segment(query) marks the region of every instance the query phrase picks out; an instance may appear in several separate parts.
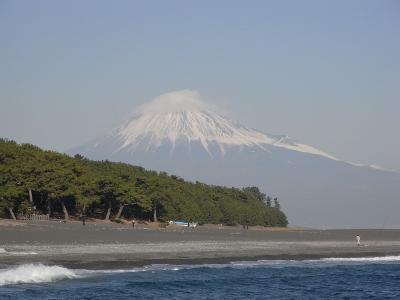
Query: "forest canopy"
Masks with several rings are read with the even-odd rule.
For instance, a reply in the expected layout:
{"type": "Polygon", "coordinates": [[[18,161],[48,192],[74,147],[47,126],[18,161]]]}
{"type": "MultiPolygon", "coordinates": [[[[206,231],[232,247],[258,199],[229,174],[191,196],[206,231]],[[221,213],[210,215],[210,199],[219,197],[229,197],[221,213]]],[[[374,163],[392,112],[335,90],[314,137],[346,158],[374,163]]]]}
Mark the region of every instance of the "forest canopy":
{"type": "Polygon", "coordinates": [[[188,182],[177,176],[163,172],[149,171],[141,167],[117,162],[89,160],[80,155],[70,156],[52,151],[46,151],[30,144],[21,144],[0,138],[0,217],[12,217],[12,215],[26,215],[34,212],[53,216],[78,216],[83,213],[89,217],[107,219],[124,217],[148,220],[183,220],[204,223],[225,224],[230,225],[241,224],[271,226],[287,226],[288,222],[286,216],[281,210],[277,198],[273,201],[256,187],[247,187],[242,189],[209,185],[198,182],[188,182]]]}

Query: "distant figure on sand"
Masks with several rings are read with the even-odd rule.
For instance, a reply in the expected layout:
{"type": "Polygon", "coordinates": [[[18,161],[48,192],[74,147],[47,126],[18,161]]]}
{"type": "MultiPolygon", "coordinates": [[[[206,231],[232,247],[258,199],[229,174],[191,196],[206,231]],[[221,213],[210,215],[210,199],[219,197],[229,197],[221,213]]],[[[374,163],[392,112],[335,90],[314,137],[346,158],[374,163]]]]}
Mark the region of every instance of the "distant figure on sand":
{"type": "Polygon", "coordinates": [[[132,220],[132,228],[135,229],[135,220],[132,220]]]}
{"type": "Polygon", "coordinates": [[[359,235],[356,235],[356,238],[357,246],[360,246],[361,245],[360,240],[361,242],[361,239],[359,235]]]}
{"type": "Polygon", "coordinates": [[[85,214],[81,214],[82,225],[85,226],[86,216],[85,214]]]}

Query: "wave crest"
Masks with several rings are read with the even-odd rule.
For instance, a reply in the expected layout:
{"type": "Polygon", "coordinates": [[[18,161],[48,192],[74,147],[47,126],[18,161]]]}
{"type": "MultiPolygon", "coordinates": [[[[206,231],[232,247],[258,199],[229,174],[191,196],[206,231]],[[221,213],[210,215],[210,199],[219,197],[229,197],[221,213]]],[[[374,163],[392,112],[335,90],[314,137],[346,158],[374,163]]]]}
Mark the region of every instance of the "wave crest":
{"type": "Polygon", "coordinates": [[[31,251],[7,251],[6,249],[2,248],[0,248],[0,254],[9,256],[10,255],[18,256],[33,255],[37,255],[38,253],[31,251]]]}
{"type": "Polygon", "coordinates": [[[73,279],[79,277],[75,272],[69,269],[59,266],[48,266],[41,264],[26,264],[16,267],[0,271],[0,286],[3,285],[15,284],[24,283],[40,283],[51,282],[60,280],[65,279],[73,279]]]}
{"type": "Polygon", "coordinates": [[[363,257],[343,258],[337,258],[331,257],[333,258],[325,258],[321,259],[322,261],[333,262],[381,262],[395,262],[400,261],[400,256],[385,256],[381,257],[363,257]]]}

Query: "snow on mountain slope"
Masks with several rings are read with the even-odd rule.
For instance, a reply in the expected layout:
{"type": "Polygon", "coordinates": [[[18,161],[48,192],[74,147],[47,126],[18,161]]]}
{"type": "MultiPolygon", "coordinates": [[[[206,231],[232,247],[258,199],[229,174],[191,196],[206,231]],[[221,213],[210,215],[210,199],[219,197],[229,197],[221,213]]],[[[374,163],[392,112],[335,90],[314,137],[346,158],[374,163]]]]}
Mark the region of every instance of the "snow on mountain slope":
{"type": "Polygon", "coordinates": [[[214,112],[201,98],[198,92],[189,90],[182,90],[168,93],[160,96],[139,108],[137,116],[110,134],[122,141],[118,151],[134,151],[140,147],[148,150],[160,147],[163,143],[168,142],[172,145],[172,150],[178,142],[199,142],[211,157],[210,144],[218,146],[223,157],[228,147],[257,147],[266,151],[268,146],[274,146],[311,154],[323,156],[327,158],[337,160],[336,158],[322,151],[307,145],[295,142],[287,136],[278,136],[268,135],[233,122],[214,112]]]}

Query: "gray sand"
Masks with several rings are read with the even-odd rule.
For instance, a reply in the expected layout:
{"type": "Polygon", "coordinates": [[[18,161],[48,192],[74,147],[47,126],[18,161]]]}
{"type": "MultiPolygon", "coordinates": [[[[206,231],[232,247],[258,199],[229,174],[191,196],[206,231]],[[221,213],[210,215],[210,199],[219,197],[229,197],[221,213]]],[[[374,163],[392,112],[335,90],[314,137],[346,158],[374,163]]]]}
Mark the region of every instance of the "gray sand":
{"type": "Polygon", "coordinates": [[[244,230],[240,228],[208,226],[201,226],[194,229],[175,227],[169,227],[165,229],[156,229],[140,224],[134,230],[128,225],[94,223],[88,222],[86,227],[79,222],[70,222],[66,223],[51,221],[49,222],[26,222],[19,226],[0,226],[0,267],[17,264],[32,263],[61,264],[68,267],[101,269],[110,268],[127,268],[157,263],[189,264],[200,263],[223,263],[240,260],[275,259],[304,259],[328,257],[354,257],[400,255],[400,230],[301,230],[297,229],[275,230],[244,230]],[[358,247],[355,241],[355,234],[361,235],[362,246],[358,247]]]}

